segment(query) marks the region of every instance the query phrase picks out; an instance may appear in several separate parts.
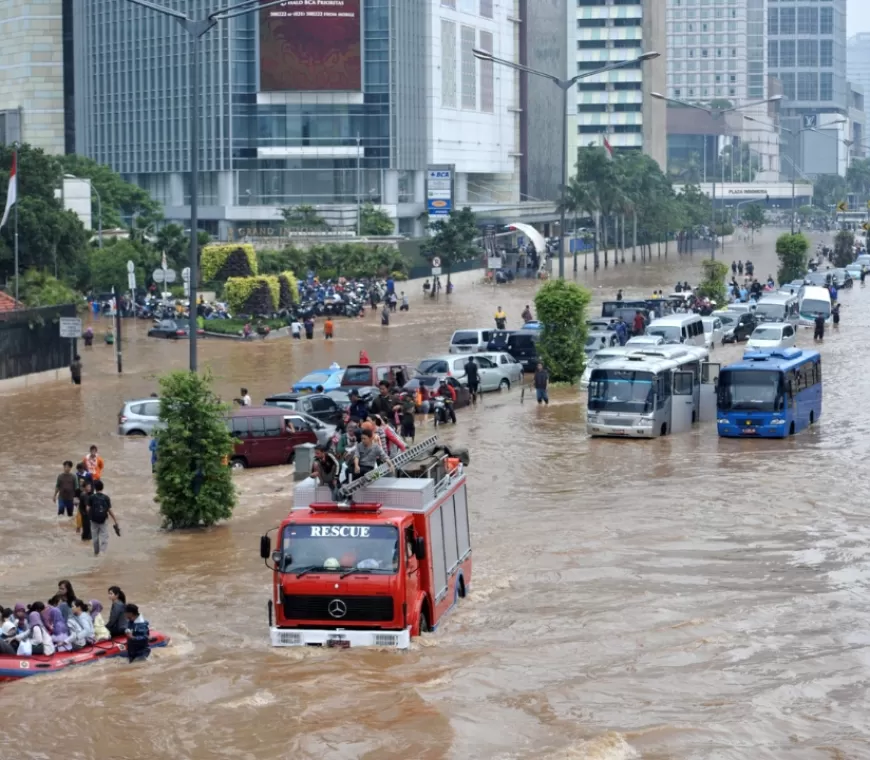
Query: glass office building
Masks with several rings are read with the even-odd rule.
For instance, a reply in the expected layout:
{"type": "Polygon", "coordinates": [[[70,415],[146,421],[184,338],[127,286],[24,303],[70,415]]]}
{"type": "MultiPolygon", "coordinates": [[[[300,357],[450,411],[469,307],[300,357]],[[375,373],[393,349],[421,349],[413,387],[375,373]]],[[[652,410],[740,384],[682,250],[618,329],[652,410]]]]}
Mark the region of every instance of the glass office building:
{"type": "MultiPolygon", "coordinates": [[[[487,39],[501,57],[513,58],[513,31],[509,19],[514,3],[477,0],[438,4],[429,0],[349,0],[347,7],[359,7],[361,77],[357,87],[315,90],[264,88],[259,13],[220,22],[202,37],[201,85],[203,93],[198,110],[201,133],[199,198],[201,227],[222,238],[244,235],[248,229],[279,224],[281,208],[311,204],[335,227],[353,228],[359,201],[385,205],[403,233],[420,231],[419,217],[425,206],[425,177],[428,164],[450,163],[461,173],[461,152],[454,156],[435,145],[432,122],[439,116],[430,96],[436,61],[442,64],[442,53],[434,49],[433,29],[440,30],[438,15],[462,13],[461,32],[453,37],[453,75],[459,71],[463,97],[454,110],[458,121],[452,132],[480,145],[481,135],[496,137],[515,127],[516,83],[501,75],[495,80],[470,53],[470,48],[487,39]],[[463,129],[462,119],[476,118],[473,130],[463,129]]],[[[189,76],[189,40],[176,21],[122,0],[80,0],[74,21],[75,61],[76,151],[110,165],[163,203],[168,219],[189,219],[189,110],[194,97],[189,76]]],[[[489,178],[479,186],[502,189],[497,178],[515,174],[516,158],[489,160],[486,150],[478,150],[467,174],[489,178]]],[[[202,0],[160,0],[199,19],[221,4],[202,0]]],[[[498,152],[506,156],[516,152],[516,141],[498,152]]]]}

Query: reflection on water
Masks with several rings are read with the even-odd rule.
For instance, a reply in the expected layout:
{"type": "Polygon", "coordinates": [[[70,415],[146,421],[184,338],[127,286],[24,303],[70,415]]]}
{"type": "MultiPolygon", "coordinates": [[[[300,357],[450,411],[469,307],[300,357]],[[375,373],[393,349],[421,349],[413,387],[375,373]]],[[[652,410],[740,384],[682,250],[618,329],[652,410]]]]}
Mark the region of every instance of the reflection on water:
{"type": "MultiPolygon", "coordinates": [[[[258,537],[288,511],[293,483],[289,467],[239,473],[241,500],[233,521],[207,531],[163,534],[152,499],[147,442],[116,437],[116,416],[123,400],[151,394],[159,372],[187,365],[187,345],[148,340],[140,323],[125,351],[125,374],[117,377],[108,347],[86,351],[84,386],[53,385],[0,397],[6,433],[0,440],[8,493],[0,517],[0,600],[5,605],[49,596],[60,577],[72,578],[81,596],[104,598],[106,586],[117,583],[174,642],[141,667],[113,661],[0,688],[3,743],[20,757],[40,759],[56,752],[60,734],[68,757],[298,758],[800,758],[867,757],[870,731],[862,700],[866,688],[868,540],[865,500],[870,429],[860,401],[867,397],[867,291],[844,292],[843,326],[826,339],[824,416],[815,429],[785,441],[718,440],[711,424],[684,435],[650,441],[588,440],[582,401],[574,391],[556,390],[549,409],[521,400],[518,392],[488,396],[444,436],[471,446],[470,495],[475,558],[474,591],[433,636],[415,643],[406,655],[368,651],[273,650],[266,641],[269,575],[258,556],[258,537]],[[58,522],[49,499],[61,460],[82,457],[95,442],[106,460],[106,483],[125,531],[121,540],[112,535],[108,556],[95,560],[65,520],[58,522]],[[46,705],[69,704],[62,731],[46,728],[46,705]]],[[[443,351],[454,328],[489,325],[497,302],[505,306],[512,324],[535,294],[532,282],[493,289],[460,278],[455,296],[435,303],[414,293],[411,312],[384,329],[375,316],[337,323],[336,341],[202,342],[201,356],[226,400],[246,384],[256,400],[285,389],[307,370],[353,360],[363,346],[374,360],[414,359],[443,351]]],[[[620,285],[628,298],[697,278],[700,256],[679,258],[670,255],[584,277],[598,299],[611,298],[620,285]]],[[[750,251],[734,249],[733,258],[752,258],[761,277],[774,270],[773,236],[767,235],[750,251]]],[[[723,364],[740,356],[740,347],[715,350],[723,364]]],[[[799,344],[812,343],[804,329],[799,344]]]]}

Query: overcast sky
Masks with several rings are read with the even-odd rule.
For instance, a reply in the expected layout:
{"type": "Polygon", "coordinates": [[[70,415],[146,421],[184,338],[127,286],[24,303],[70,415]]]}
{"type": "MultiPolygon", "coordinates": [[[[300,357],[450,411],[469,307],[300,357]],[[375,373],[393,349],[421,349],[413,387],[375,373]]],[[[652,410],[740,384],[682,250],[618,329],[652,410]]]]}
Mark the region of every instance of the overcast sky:
{"type": "Polygon", "coordinates": [[[862,32],[870,32],[870,2],[867,0],[848,0],[847,31],[847,36],[862,32]]]}

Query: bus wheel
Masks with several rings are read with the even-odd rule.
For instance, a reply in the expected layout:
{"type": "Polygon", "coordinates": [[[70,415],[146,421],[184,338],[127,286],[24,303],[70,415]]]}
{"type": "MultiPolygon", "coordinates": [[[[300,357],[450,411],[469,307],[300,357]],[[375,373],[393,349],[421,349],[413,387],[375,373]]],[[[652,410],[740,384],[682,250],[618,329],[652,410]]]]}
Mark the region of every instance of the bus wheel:
{"type": "Polygon", "coordinates": [[[795,434],[795,426],[793,422],[790,424],[789,435],[792,436],[795,434]]]}
{"type": "Polygon", "coordinates": [[[458,581],[458,598],[466,598],[466,590],[464,580],[461,576],[458,581]]]}
{"type": "Polygon", "coordinates": [[[810,412],[809,421],[811,425],[814,424],[814,412],[812,411],[810,412]]]}
{"type": "Polygon", "coordinates": [[[663,423],[660,430],[660,437],[661,435],[663,437],[667,435],[667,424],[663,423]]]}
{"type": "Polygon", "coordinates": [[[427,615],[424,609],[421,609],[419,619],[419,634],[422,635],[430,632],[431,630],[427,615]]]}

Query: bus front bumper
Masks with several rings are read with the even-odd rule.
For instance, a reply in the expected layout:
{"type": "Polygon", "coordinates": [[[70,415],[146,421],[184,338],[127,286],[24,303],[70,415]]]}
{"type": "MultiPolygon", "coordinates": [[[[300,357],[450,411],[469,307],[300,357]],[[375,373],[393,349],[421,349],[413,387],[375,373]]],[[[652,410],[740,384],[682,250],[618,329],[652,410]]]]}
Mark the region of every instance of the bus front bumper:
{"type": "Polygon", "coordinates": [[[308,646],[318,646],[338,648],[359,647],[372,647],[402,649],[409,649],[411,639],[410,628],[399,631],[392,631],[376,629],[363,630],[333,629],[295,629],[279,628],[272,626],[270,630],[271,645],[277,647],[308,646]]]}
{"type": "Polygon", "coordinates": [[[645,422],[640,425],[625,424],[623,425],[610,425],[597,422],[591,423],[587,423],[587,434],[594,437],[604,436],[628,438],[650,438],[655,437],[654,426],[652,422],[645,422]]]}
{"type": "Polygon", "coordinates": [[[763,424],[757,421],[751,421],[751,424],[717,421],[718,436],[723,437],[750,438],[773,438],[777,437],[784,438],[789,434],[789,426],[786,422],[779,424],[763,424]]]}

